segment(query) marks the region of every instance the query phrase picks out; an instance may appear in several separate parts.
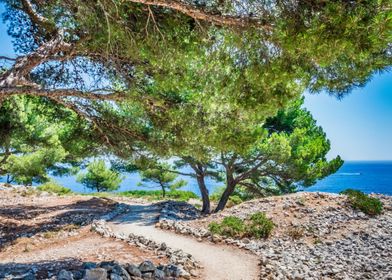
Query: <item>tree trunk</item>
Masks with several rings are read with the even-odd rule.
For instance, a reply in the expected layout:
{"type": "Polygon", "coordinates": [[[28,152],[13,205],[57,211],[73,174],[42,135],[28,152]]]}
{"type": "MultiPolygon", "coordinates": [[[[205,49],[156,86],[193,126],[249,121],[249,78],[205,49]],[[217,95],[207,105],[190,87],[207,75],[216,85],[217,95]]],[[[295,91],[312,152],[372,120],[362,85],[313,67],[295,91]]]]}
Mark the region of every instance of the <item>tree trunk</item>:
{"type": "Polygon", "coordinates": [[[229,199],[229,198],[233,193],[237,184],[238,183],[234,180],[232,171],[228,168],[226,168],[226,188],[222,195],[216,208],[215,211],[216,212],[222,211],[225,207],[229,199]]]}
{"type": "Polygon", "coordinates": [[[202,174],[197,174],[197,182],[201,193],[202,199],[203,204],[201,212],[204,214],[209,214],[211,210],[210,204],[209,193],[205,183],[205,176],[202,174]]]}
{"type": "Polygon", "coordinates": [[[162,184],[161,186],[162,190],[162,195],[164,199],[166,195],[166,191],[164,186],[162,184]]]}
{"type": "Polygon", "coordinates": [[[11,174],[7,174],[6,181],[7,184],[11,184],[13,180],[11,176],[9,175],[11,174]]]}

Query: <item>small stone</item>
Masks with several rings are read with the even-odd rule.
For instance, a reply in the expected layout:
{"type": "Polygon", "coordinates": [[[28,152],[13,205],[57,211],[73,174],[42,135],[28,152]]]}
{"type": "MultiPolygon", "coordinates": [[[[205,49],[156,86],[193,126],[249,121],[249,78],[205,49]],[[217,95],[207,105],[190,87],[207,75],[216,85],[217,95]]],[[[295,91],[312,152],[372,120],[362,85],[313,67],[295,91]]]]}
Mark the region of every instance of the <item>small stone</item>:
{"type": "Polygon", "coordinates": [[[110,278],[112,280],[123,280],[122,277],[117,274],[113,273],[111,273],[110,278]]]}
{"type": "Polygon", "coordinates": [[[154,272],[154,278],[158,280],[164,280],[165,278],[165,274],[162,270],[156,269],[154,272]]]}
{"type": "Polygon", "coordinates": [[[126,269],[129,273],[132,276],[137,277],[141,277],[142,275],[141,271],[139,269],[136,265],[131,264],[127,266],[126,269]]]}
{"type": "Polygon", "coordinates": [[[165,244],[164,242],[160,244],[160,248],[159,249],[163,251],[165,251],[167,248],[166,242],[165,244]]]}
{"type": "Polygon", "coordinates": [[[152,262],[147,260],[147,261],[142,262],[139,266],[139,270],[144,274],[144,273],[153,272],[154,272],[156,268],[155,269],[155,265],[152,262]]]}
{"type": "Polygon", "coordinates": [[[62,269],[58,274],[57,279],[60,280],[72,280],[74,279],[73,276],[72,272],[62,269]]]}
{"type": "Polygon", "coordinates": [[[92,269],[89,269],[85,271],[85,275],[83,279],[86,280],[107,280],[107,272],[105,269],[101,268],[96,268],[92,269]]]}

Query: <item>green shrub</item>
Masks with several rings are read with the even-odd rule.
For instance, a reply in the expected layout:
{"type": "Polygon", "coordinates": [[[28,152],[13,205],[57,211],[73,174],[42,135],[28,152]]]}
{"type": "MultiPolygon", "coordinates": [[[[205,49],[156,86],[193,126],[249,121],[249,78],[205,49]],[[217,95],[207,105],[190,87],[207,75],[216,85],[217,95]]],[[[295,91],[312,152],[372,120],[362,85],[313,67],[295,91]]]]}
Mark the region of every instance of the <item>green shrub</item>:
{"type": "Polygon", "coordinates": [[[173,190],[166,193],[166,197],[171,199],[183,201],[187,201],[190,199],[198,199],[199,197],[194,193],[190,191],[174,190],[173,190]]]}
{"type": "Polygon", "coordinates": [[[274,227],[274,223],[270,219],[266,217],[265,213],[261,212],[258,212],[253,214],[250,218],[250,222],[247,227],[247,232],[251,237],[260,238],[268,238],[271,233],[274,227]]]}
{"type": "Polygon", "coordinates": [[[60,195],[64,195],[72,193],[71,189],[64,187],[60,185],[54,181],[50,181],[48,182],[37,187],[37,188],[39,191],[43,191],[60,195]]]}
{"type": "Polygon", "coordinates": [[[348,201],[350,204],[354,209],[358,209],[365,213],[369,215],[377,215],[382,213],[383,207],[382,203],[378,198],[370,197],[364,193],[358,190],[351,189],[347,189],[347,190],[341,192],[341,194],[347,195],[348,199],[348,201]]]}
{"type": "Polygon", "coordinates": [[[107,167],[104,160],[95,160],[90,162],[87,168],[87,172],[79,173],[76,180],[84,185],[88,188],[95,190],[98,192],[107,191],[113,191],[119,189],[120,185],[124,178],[120,173],[107,167]]]}
{"type": "Polygon", "coordinates": [[[210,232],[214,234],[218,234],[221,235],[222,233],[221,229],[221,225],[219,223],[215,222],[211,222],[208,227],[210,232]]]}
{"type": "Polygon", "coordinates": [[[229,216],[224,218],[221,224],[222,235],[224,235],[234,237],[241,237],[245,231],[245,226],[243,221],[239,218],[233,216],[229,216]]]}
{"type": "Polygon", "coordinates": [[[247,237],[262,238],[267,238],[271,233],[274,227],[274,225],[272,221],[266,217],[265,213],[259,212],[253,214],[249,219],[243,220],[237,217],[231,216],[225,217],[221,223],[213,222],[209,223],[209,229],[211,233],[229,237],[235,237],[239,238],[247,236],[247,237]]]}
{"type": "MultiPolygon", "coordinates": [[[[151,200],[161,200],[162,198],[162,191],[158,190],[133,190],[129,191],[121,192],[115,194],[115,195],[128,197],[139,198],[143,198],[151,200]]],[[[166,197],[164,198],[171,199],[181,201],[187,201],[190,199],[198,199],[199,197],[194,193],[190,191],[174,190],[173,190],[166,193],[166,197]]]]}
{"type": "Polygon", "coordinates": [[[228,216],[223,219],[223,220],[220,224],[213,222],[209,225],[209,228],[212,233],[231,237],[241,237],[245,232],[245,225],[243,221],[239,218],[232,216],[228,216]]]}

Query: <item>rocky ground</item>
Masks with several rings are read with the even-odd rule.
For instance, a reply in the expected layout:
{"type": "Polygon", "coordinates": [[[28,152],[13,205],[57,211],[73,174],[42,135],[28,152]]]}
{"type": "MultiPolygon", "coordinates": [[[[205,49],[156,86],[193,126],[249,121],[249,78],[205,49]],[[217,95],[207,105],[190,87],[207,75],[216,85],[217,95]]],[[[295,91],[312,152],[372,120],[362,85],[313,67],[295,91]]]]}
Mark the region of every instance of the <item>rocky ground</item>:
{"type": "Polygon", "coordinates": [[[260,255],[261,263],[261,279],[392,279],[392,197],[384,196],[378,196],[384,204],[384,211],[382,215],[375,217],[370,217],[359,211],[353,209],[347,204],[345,196],[320,193],[298,193],[291,195],[254,200],[244,203],[208,217],[200,218],[191,211],[188,212],[188,221],[176,219],[176,205],[172,204],[165,208],[159,226],[165,229],[173,229],[179,233],[193,235],[200,240],[205,239],[215,242],[224,242],[238,246],[260,255]],[[271,237],[266,240],[251,240],[246,238],[241,240],[227,239],[217,236],[212,236],[208,231],[208,224],[212,221],[218,221],[229,215],[245,218],[257,211],[263,211],[276,225],[271,237]]]}
{"type": "MultiPolygon", "coordinates": [[[[261,279],[392,279],[392,197],[378,196],[384,204],[384,212],[374,218],[352,208],[348,205],[345,196],[320,193],[308,193],[304,192],[280,197],[273,197],[249,201],[209,216],[200,216],[199,212],[191,205],[183,202],[162,202],[155,204],[160,210],[159,222],[156,226],[166,230],[173,230],[178,234],[190,235],[202,242],[224,243],[244,249],[258,255],[260,260],[261,279]],[[228,216],[233,215],[243,219],[258,211],[265,212],[274,222],[275,228],[270,237],[264,240],[254,240],[245,238],[240,240],[211,235],[207,228],[211,221],[219,221],[228,216]]],[[[106,229],[105,222],[127,210],[132,201],[121,198],[121,204],[109,199],[73,195],[62,197],[42,193],[38,194],[27,188],[18,188],[11,190],[3,187],[0,192],[0,279],[86,279],[175,279],[183,277],[199,279],[190,272],[197,267],[197,262],[185,252],[172,250],[164,244],[155,243],[139,235],[117,236],[106,229]]]]}
{"type": "Polygon", "coordinates": [[[45,193],[38,193],[29,188],[20,187],[12,189],[4,188],[0,192],[0,279],[60,279],[64,280],[79,279],[177,279],[180,272],[177,267],[171,265],[168,257],[164,254],[158,254],[152,250],[147,250],[129,242],[125,242],[112,238],[104,237],[99,233],[92,229],[92,225],[98,220],[110,219],[123,211],[123,205],[108,199],[83,196],[58,196],[45,193]]]}

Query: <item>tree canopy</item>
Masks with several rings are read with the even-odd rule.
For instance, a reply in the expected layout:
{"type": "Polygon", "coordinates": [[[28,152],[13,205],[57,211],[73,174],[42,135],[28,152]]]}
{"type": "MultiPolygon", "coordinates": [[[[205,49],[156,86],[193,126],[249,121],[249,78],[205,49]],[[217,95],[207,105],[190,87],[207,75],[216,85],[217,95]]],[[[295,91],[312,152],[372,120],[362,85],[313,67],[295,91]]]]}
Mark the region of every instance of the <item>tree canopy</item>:
{"type": "MultiPolygon", "coordinates": [[[[324,91],[341,98],[353,88],[364,85],[374,73],[387,70],[392,63],[392,21],[390,0],[362,1],[285,0],[281,1],[249,0],[242,1],[144,0],[93,0],[83,1],[1,0],[6,6],[4,19],[8,26],[8,33],[13,39],[16,57],[0,56],[0,103],[5,104],[15,96],[27,95],[49,111],[56,110],[56,117],[61,120],[65,111],[88,128],[89,141],[116,155],[126,159],[150,153],[159,158],[179,157],[192,167],[200,184],[209,173],[210,165],[222,165],[226,167],[240,159],[242,164],[233,168],[228,174],[244,177],[242,184],[257,185],[261,176],[260,167],[268,165],[273,182],[289,189],[295,181],[307,185],[337,169],[340,159],[328,163],[324,157],[330,145],[309,114],[296,108],[295,122],[290,114],[281,112],[306,90],[315,93],[324,91]],[[258,170],[259,176],[253,177],[239,175],[243,169],[246,174],[256,174],[248,170],[258,170]],[[276,121],[268,119],[278,114],[276,121]]],[[[63,152],[57,148],[47,166],[71,154],[65,147],[63,152]]],[[[201,186],[203,199],[209,199],[205,192],[206,186],[201,186]]],[[[34,156],[42,163],[39,152],[34,156]]]]}
{"type": "MultiPolygon", "coordinates": [[[[220,131],[232,120],[259,123],[307,89],[314,92],[325,90],[340,97],[353,87],[363,85],[374,72],[385,70],[391,63],[391,19],[390,1],[197,1],[148,1],[140,0],[60,1],[2,0],[7,6],[5,17],[18,54],[17,58],[3,58],[5,71],[0,78],[0,97],[5,98],[12,95],[27,94],[48,98],[86,118],[110,145],[124,147],[149,139],[154,127],[165,127],[171,131],[183,124],[184,116],[194,135],[193,141],[201,141],[205,132],[205,123],[214,122],[211,130],[220,131]]],[[[212,141],[227,141],[230,146],[231,132],[212,141]]]]}
{"type": "Polygon", "coordinates": [[[48,173],[61,174],[72,172],[73,168],[81,164],[85,158],[98,150],[98,146],[92,141],[94,137],[89,125],[82,120],[73,112],[65,108],[56,106],[49,100],[40,100],[35,97],[14,96],[6,100],[1,104],[0,111],[0,175],[8,175],[8,182],[15,182],[29,185],[35,182],[43,182],[48,180],[48,173]]]}

